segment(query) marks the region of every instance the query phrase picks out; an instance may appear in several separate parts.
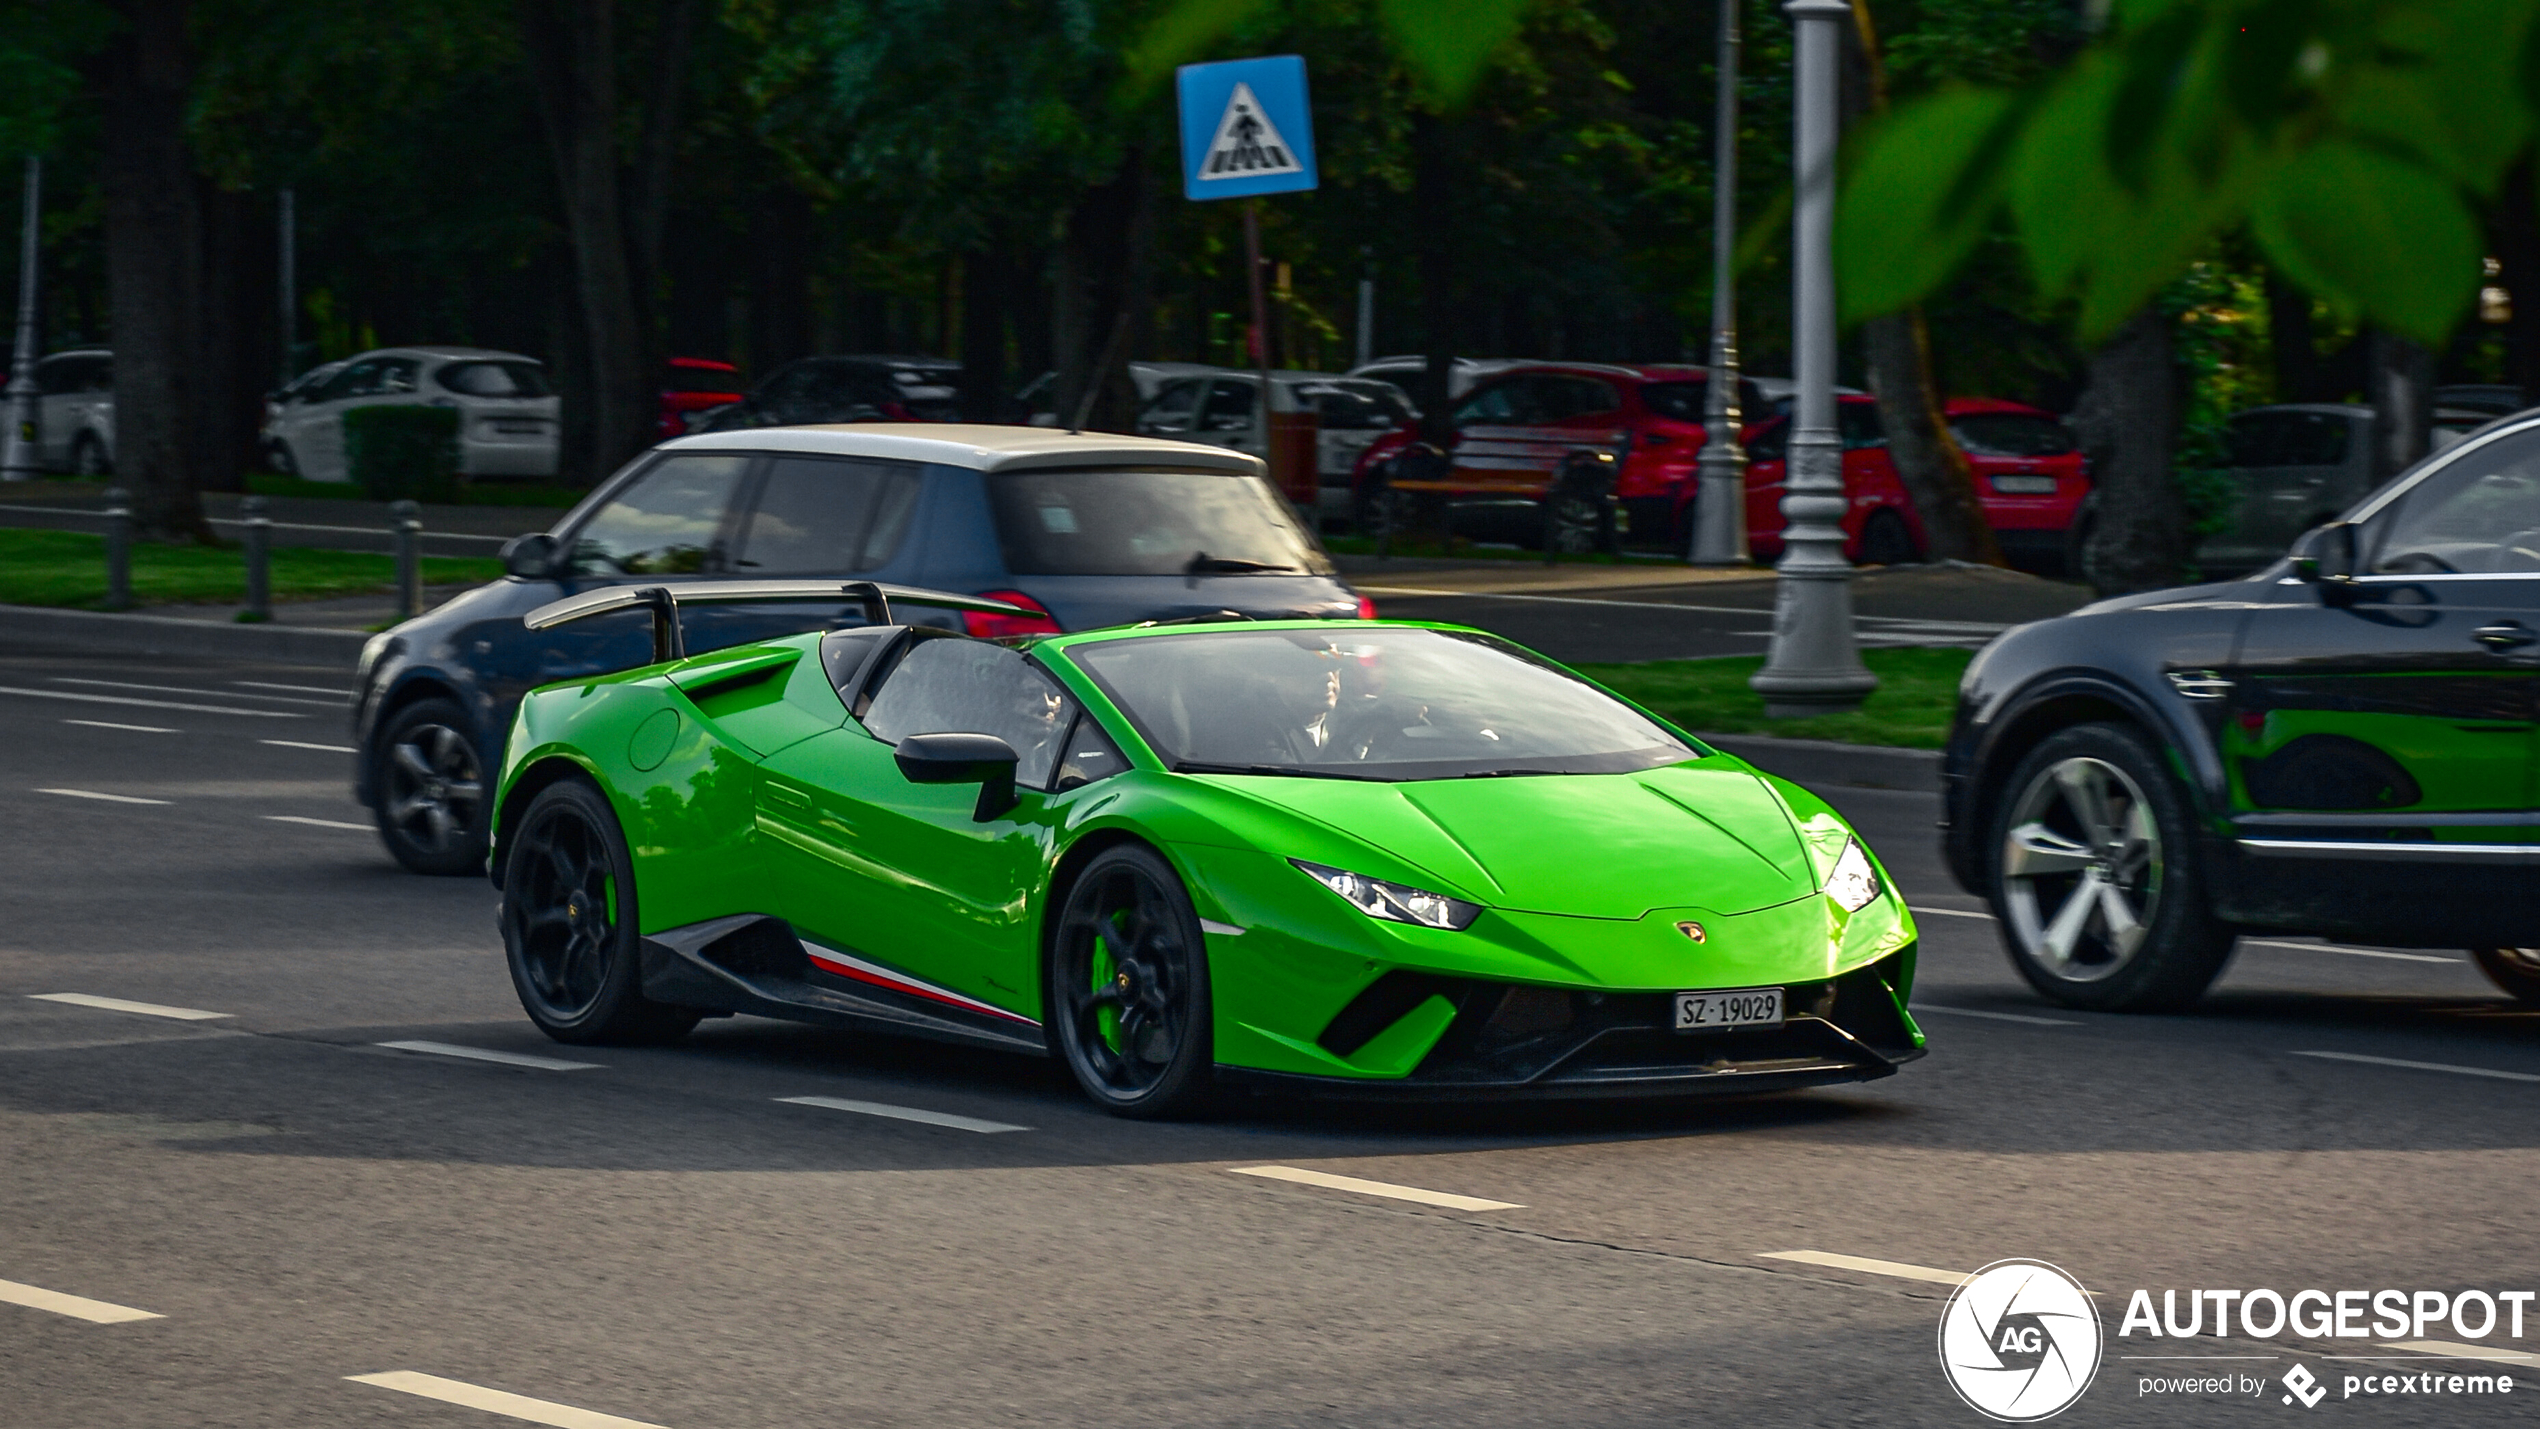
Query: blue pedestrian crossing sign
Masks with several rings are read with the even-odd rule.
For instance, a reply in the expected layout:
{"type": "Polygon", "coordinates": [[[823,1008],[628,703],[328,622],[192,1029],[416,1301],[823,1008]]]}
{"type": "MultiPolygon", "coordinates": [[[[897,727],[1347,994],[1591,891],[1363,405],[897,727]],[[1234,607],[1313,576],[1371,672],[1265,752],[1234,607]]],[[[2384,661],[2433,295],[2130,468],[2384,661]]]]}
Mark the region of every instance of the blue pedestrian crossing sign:
{"type": "Polygon", "coordinates": [[[1318,185],[1304,59],[1287,55],[1184,66],[1176,74],[1186,197],[1195,201],[1316,189],[1318,185]]]}

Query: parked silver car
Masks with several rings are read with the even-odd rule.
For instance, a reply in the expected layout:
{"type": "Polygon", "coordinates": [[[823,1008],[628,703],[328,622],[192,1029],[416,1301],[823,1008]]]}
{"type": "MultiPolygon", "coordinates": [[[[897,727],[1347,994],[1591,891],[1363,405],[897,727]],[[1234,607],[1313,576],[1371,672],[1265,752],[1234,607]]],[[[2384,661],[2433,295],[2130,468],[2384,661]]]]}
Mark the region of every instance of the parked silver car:
{"type": "MultiPolygon", "coordinates": [[[[2208,576],[2250,571],[2277,560],[2295,537],[2359,502],[2374,486],[2374,410],[2360,404],[2279,404],[2250,409],[2230,418],[2226,437],[2229,475],[2237,488],[2233,525],[2201,542],[2196,559],[2208,576]]],[[[2490,419],[2487,413],[2439,407],[2435,413],[2431,450],[2441,451],[2490,419]]]]}
{"type": "MultiPolygon", "coordinates": [[[[1352,475],[1361,454],[1380,437],[1417,419],[1417,413],[1400,388],[1387,381],[1290,370],[1272,372],[1272,412],[1314,412],[1317,418],[1317,517],[1337,520],[1348,517],[1352,475]]],[[[1260,379],[1255,371],[1195,368],[1163,380],[1136,420],[1136,433],[1224,447],[1268,459],[1267,439],[1258,415],[1260,379]]]]}
{"type": "Polygon", "coordinates": [[[540,361],[514,353],[470,348],[433,346],[376,350],[346,360],[320,382],[305,378],[276,394],[269,406],[264,441],[267,456],[281,472],[314,481],[349,481],[341,422],[346,411],[369,405],[426,404],[456,409],[459,414],[460,473],[470,476],[547,477],[558,469],[559,405],[540,361]]]}
{"type": "Polygon", "coordinates": [[[46,470],[69,471],[81,477],[103,476],[113,469],[115,448],[112,355],[108,349],[73,349],[40,359],[33,374],[38,388],[37,460],[46,470]]]}

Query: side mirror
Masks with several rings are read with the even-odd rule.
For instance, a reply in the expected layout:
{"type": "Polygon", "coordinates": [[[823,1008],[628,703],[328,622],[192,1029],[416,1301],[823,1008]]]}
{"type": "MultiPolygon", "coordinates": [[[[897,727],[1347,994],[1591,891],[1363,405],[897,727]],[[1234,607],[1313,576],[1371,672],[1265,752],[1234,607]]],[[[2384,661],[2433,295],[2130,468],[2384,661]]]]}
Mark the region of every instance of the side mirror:
{"type": "Polygon", "coordinates": [[[2341,521],[2318,527],[2298,538],[2290,552],[2295,576],[2301,580],[2332,590],[2354,586],[2358,554],[2357,528],[2354,523],[2341,521]]]}
{"type": "Polygon", "coordinates": [[[499,557],[508,575],[528,579],[542,580],[555,578],[562,550],[554,536],[544,533],[532,533],[512,538],[500,548],[499,557]]]}
{"type": "Polygon", "coordinates": [[[895,762],[905,778],[916,784],[950,784],[979,783],[981,788],[973,816],[974,822],[988,822],[1016,805],[1014,775],[1018,757],[1011,745],[997,736],[974,733],[932,733],[907,736],[895,749],[895,762]]]}

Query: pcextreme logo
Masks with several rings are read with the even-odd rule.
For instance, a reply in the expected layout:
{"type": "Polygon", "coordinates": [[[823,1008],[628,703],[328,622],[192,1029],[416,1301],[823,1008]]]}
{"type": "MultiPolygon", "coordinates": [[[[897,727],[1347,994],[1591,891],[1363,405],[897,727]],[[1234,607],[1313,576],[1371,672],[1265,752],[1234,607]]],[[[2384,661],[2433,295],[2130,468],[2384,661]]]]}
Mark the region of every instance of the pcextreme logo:
{"type": "Polygon", "coordinates": [[[2047,1419],[2069,1407],[2088,1389],[2102,1361],[2102,1323],[2087,1291],[2074,1278],[2049,1263],[2008,1258],[1983,1267],[1959,1286],[1944,1309],[1939,1335],[1939,1355],[1952,1389],[1974,1410],[1998,1421],[2022,1423],[2047,1419]]]}

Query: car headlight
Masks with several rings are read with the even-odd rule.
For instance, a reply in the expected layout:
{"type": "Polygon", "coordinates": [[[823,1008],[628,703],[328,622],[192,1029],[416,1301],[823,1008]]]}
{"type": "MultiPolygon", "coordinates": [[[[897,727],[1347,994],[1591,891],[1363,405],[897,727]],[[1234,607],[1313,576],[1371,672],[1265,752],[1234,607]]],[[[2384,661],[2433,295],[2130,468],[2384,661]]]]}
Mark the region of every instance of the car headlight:
{"type": "Polygon", "coordinates": [[[1479,905],[1397,883],[1380,880],[1335,868],[1293,859],[1291,864],[1367,915],[1378,919],[1456,931],[1466,929],[1483,910],[1479,905]]]}
{"type": "Polygon", "coordinates": [[[1856,838],[1848,840],[1827,881],[1825,893],[1848,912],[1858,912],[1879,896],[1882,888],[1876,871],[1856,838]]]}

